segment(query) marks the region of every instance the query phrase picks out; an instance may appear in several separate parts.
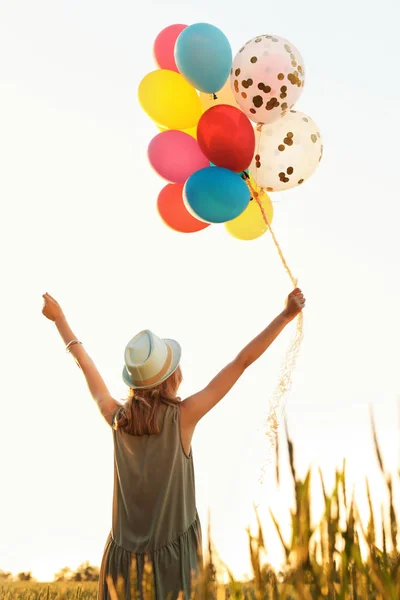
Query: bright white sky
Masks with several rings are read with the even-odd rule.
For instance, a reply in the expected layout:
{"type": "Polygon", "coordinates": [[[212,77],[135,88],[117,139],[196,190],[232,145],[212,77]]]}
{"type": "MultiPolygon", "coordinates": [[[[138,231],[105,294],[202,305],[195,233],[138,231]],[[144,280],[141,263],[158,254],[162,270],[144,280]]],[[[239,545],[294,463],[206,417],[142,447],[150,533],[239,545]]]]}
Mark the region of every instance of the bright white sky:
{"type": "MultiPolygon", "coordinates": [[[[324,159],[314,177],[300,189],[275,196],[275,232],[308,299],[304,344],[286,410],[300,473],[311,463],[321,465],[330,482],[334,468],[347,455],[350,478],[362,488],[365,474],[372,478],[377,496],[383,491],[371,442],[368,405],[373,405],[386,462],[394,469],[398,459],[399,322],[399,126],[398,31],[400,12],[398,0],[380,0],[379,5],[343,0],[329,4],[313,0],[270,5],[258,0],[244,6],[223,0],[146,2],[136,9],[134,1],[86,0],[0,0],[0,195],[1,199],[0,242],[3,290],[0,317],[2,378],[0,568],[13,571],[32,570],[37,578],[51,580],[53,573],[66,564],[73,568],[87,559],[99,565],[111,521],[113,461],[111,433],[88,394],[82,375],[65,351],[54,327],[41,316],[41,294],[48,291],[60,301],[78,338],[82,339],[118,399],[127,393],[120,376],[125,344],[138,330],[149,327],[160,335],[178,338],[183,347],[184,396],[203,385],[280,311],[291,286],[268,235],[255,242],[237,242],[217,226],[190,237],[176,234],[163,225],[155,211],[156,196],[163,184],[147,164],[146,146],[157,131],[138,105],[136,91],[141,77],[154,68],[151,45],[158,32],[168,24],[207,21],[225,30],[235,52],[254,35],[271,33],[285,36],[302,51],[307,69],[306,86],[298,108],[311,116],[321,127],[325,145],[324,159]]],[[[213,539],[223,559],[240,576],[249,569],[245,526],[253,521],[252,500],[261,498],[261,514],[272,564],[280,561],[279,545],[268,517],[268,505],[287,526],[292,497],[284,453],[285,477],[280,493],[269,476],[261,491],[256,484],[261,455],[246,453],[278,377],[279,368],[294,328],[290,328],[199,427],[194,443],[199,510],[206,533],[208,507],[212,512],[213,539]]],[[[315,476],[315,511],[320,507],[318,480],[315,476]]]]}

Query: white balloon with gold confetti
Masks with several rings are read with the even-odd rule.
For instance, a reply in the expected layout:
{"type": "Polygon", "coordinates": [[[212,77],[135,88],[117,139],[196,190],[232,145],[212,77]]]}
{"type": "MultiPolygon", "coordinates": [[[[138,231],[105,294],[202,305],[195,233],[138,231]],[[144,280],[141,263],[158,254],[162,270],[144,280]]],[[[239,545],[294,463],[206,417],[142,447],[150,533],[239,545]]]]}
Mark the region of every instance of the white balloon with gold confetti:
{"type": "Polygon", "coordinates": [[[256,129],[256,146],[255,155],[250,168],[251,174],[258,186],[269,192],[284,191],[303,184],[315,171],[322,157],[323,151],[322,138],[318,127],[312,119],[303,113],[295,111],[289,111],[286,116],[269,125],[258,125],[256,129]]]}
{"type": "Polygon", "coordinates": [[[249,41],[240,49],[233,62],[231,73],[231,83],[234,96],[242,111],[255,123],[271,123],[276,121],[296,104],[303,90],[305,79],[305,69],[303,59],[299,51],[291,42],[284,38],[272,35],[261,35],[249,41]]]}

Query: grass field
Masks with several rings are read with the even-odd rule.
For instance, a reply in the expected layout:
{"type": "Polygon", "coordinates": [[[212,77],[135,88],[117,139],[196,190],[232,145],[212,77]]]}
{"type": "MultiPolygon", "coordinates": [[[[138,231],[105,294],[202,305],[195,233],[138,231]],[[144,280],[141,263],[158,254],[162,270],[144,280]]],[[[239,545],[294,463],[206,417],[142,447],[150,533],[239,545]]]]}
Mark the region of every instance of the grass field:
{"type": "Polygon", "coordinates": [[[83,584],[71,582],[65,583],[40,583],[32,581],[28,582],[0,582],[0,596],[1,600],[89,600],[95,600],[97,593],[97,582],[88,582],[83,584]]]}
{"type": "MultiPolygon", "coordinates": [[[[293,445],[288,437],[289,460],[295,491],[295,507],[292,513],[292,534],[290,542],[284,541],[279,525],[271,514],[284,549],[286,560],[278,574],[263,561],[264,544],[262,528],[260,522],[256,537],[249,532],[249,549],[253,571],[253,580],[248,583],[236,582],[224,564],[224,569],[229,573],[230,583],[226,586],[217,585],[214,574],[222,568],[218,558],[210,551],[205,565],[204,578],[200,585],[203,590],[203,598],[221,600],[228,598],[240,600],[319,600],[325,598],[331,600],[400,600],[400,554],[398,550],[398,537],[399,523],[395,508],[393,488],[393,475],[385,471],[374,429],[373,431],[375,448],[378,460],[387,488],[387,503],[382,509],[382,529],[379,537],[383,540],[381,548],[376,545],[378,533],[368,486],[366,491],[370,510],[369,522],[362,524],[354,499],[347,496],[345,465],[337,472],[334,488],[328,494],[321,476],[325,505],[324,515],[318,524],[311,523],[310,471],[302,481],[296,474],[293,445]]],[[[0,600],[87,600],[96,598],[97,583],[59,583],[47,584],[31,582],[4,582],[0,581],[0,600]]],[[[153,596],[149,585],[143,600],[150,600],[153,596]]],[[[123,591],[117,583],[116,590],[118,598],[124,598],[123,591]]],[[[278,482],[280,475],[277,469],[278,482]]]]}

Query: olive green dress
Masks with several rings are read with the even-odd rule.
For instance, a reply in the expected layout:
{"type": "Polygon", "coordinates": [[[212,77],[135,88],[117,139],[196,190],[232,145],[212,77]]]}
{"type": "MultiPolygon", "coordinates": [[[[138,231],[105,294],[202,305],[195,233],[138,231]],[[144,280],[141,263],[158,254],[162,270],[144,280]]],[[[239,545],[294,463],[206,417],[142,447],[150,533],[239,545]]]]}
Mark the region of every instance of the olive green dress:
{"type": "MultiPolygon", "coordinates": [[[[191,582],[202,570],[201,541],[201,528],[195,500],[195,482],[192,452],[188,457],[184,450],[181,439],[179,406],[163,406],[161,413],[161,433],[153,435],[133,436],[113,427],[114,453],[114,483],[112,528],[106,544],[101,566],[98,593],[98,600],[114,600],[113,586],[120,600],[138,600],[144,597],[160,600],[174,600],[184,591],[184,598],[189,600],[191,591],[195,589],[191,582]],[[150,584],[154,589],[155,595],[147,595],[145,589],[150,584]]],[[[114,425],[118,410],[112,419],[114,425]]]]}

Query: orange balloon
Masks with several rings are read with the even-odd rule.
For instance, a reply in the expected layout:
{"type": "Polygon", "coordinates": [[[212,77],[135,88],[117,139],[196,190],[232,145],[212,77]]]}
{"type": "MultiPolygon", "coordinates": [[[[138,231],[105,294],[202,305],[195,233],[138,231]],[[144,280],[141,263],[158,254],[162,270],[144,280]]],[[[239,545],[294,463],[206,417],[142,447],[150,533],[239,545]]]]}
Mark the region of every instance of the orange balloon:
{"type": "Polygon", "coordinates": [[[167,184],[161,191],[158,197],[157,206],[159,214],[165,224],[174,230],[183,233],[193,233],[209,227],[210,223],[206,223],[198,220],[189,213],[186,208],[183,201],[183,184],[167,184]]]}
{"type": "Polygon", "coordinates": [[[212,107],[221,104],[230,105],[240,109],[241,110],[236,101],[231,88],[230,77],[220,91],[216,92],[216,100],[213,94],[209,94],[200,92],[200,99],[203,109],[207,110],[212,107]]]}

